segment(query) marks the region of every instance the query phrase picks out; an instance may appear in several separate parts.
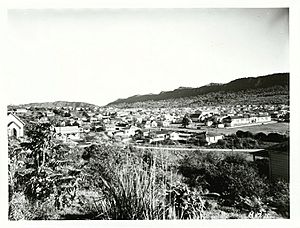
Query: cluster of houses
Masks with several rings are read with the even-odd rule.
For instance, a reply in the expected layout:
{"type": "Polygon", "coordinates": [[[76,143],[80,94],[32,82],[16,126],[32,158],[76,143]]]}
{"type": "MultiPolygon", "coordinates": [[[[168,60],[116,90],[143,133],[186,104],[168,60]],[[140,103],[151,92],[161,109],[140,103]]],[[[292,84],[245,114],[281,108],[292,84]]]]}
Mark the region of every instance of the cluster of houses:
{"type": "Polygon", "coordinates": [[[66,107],[46,108],[34,107],[17,108],[9,111],[8,116],[8,136],[23,137],[25,123],[23,119],[29,119],[43,123],[51,123],[57,139],[64,141],[79,141],[83,135],[93,132],[103,132],[109,137],[122,142],[132,142],[157,143],[168,140],[185,144],[194,141],[195,138],[205,139],[207,144],[215,143],[224,136],[210,133],[209,127],[225,128],[257,124],[265,124],[279,117],[286,116],[289,114],[289,107],[284,105],[278,106],[266,105],[262,106],[252,105],[237,105],[235,106],[203,107],[200,109],[184,108],[158,109],[120,109],[109,107],[102,108],[98,107],[91,108],[73,107],[66,107]],[[183,127],[183,119],[188,118],[188,124],[183,127]],[[189,131],[189,129],[197,129],[197,132],[189,131]]]}
{"type": "Polygon", "coordinates": [[[112,129],[106,131],[108,135],[120,141],[127,142],[147,143],[154,144],[158,144],[163,142],[167,142],[172,144],[187,144],[191,143],[199,145],[210,144],[215,143],[219,140],[224,138],[224,135],[221,134],[209,133],[206,131],[190,132],[185,129],[181,130],[174,130],[166,128],[156,128],[152,129],[146,128],[141,128],[134,126],[127,126],[123,128],[117,127],[116,126],[116,130],[112,129]]]}
{"type": "Polygon", "coordinates": [[[247,125],[264,123],[271,122],[271,116],[267,114],[269,113],[251,114],[233,115],[229,115],[209,114],[203,115],[203,113],[196,113],[190,115],[190,122],[193,123],[203,123],[207,126],[209,127],[213,126],[219,128],[229,127],[233,127],[247,125]]]}
{"type": "MultiPolygon", "coordinates": [[[[289,116],[289,107],[285,105],[278,106],[245,106],[223,107],[202,107],[202,110],[188,108],[156,109],[136,109],[96,108],[75,108],[71,107],[43,108],[42,109],[37,107],[33,109],[31,107],[8,110],[7,119],[7,131],[9,137],[15,137],[21,139],[25,137],[24,130],[29,122],[51,123],[51,128],[57,140],[63,143],[73,143],[80,142],[88,134],[100,132],[106,136],[108,140],[118,141],[124,143],[160,144],[167,143],[168,145],[189,144],[201,145],[213,144],[224,138],[224,135],[212,133],[208,129],[212,127],[224,128],[256,124],[265,124],[272,121],[282,119],[286,120],[289,116]],[[183,119],[186,118],[190,121],[187,126],[183,126],[183,119]]],[[[269,156],[273,161],[276,157],[269,156]]],[[[272,172],[276,172],[275,167],[272,172]]]]}

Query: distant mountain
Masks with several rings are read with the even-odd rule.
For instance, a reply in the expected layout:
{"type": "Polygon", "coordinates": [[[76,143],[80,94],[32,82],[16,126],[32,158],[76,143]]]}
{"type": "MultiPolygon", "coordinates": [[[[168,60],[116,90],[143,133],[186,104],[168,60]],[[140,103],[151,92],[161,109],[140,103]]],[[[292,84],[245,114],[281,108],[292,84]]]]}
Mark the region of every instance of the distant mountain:
{"type": "Polygon", "coordinates": [[[229,93],[235,93],[243,91],[248,91],[259,90],[262,92],[261,90],[269,89],[275,87],[279,87],[284,90],[289,90],[289,73],[277,73],[269,75],[256,77],[250,77],[237,79],[225,84],[215,83],[211,83],[207,85],[198,88],[180,87],[172,91],[168,91],[157,94],[149,94],[145,95],[133,96],[123,99],[119,99],[115,101],[108,104],[108,106],[114,106],[116,105],[137,103],[153,101],[159,101],[173,99],[171,100],[177,99],[197,97],[206,95],[212,93],[218,93],[222,92],[229,93]]]}
{"type": "Polygon", "coordinates": [[[80,107],[84,108],[88,107],[90,108],[99,107],[99,106],[92,104],[84,102],[78,102],[60,101],[57,101],[53,102],[49,102],[31,103],[18,105],[14,105],[12,106],[21,107],[28,107],[26,106],[35,107],[46,108],[65,107],[74,107],[72,108],[80,107]]]}

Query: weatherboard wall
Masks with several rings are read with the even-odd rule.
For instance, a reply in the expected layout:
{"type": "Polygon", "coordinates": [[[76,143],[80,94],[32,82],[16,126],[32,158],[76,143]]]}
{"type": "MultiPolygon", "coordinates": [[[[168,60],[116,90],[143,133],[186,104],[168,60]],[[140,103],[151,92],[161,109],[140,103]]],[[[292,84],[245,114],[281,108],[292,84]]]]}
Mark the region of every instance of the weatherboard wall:
{"type": "Polygon", "coordinates": [[[288,180],[289,180],[289,154],[285,152],[271,151],[269,151],[270,161],[270,173],[272,178],[282,178],[288,180]]]}

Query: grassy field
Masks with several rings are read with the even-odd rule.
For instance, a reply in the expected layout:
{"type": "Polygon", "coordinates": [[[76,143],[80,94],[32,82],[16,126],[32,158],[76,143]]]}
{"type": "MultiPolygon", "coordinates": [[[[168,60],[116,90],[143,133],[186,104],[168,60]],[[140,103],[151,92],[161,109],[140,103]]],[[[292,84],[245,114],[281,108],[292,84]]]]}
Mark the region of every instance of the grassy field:
{"type": "Polygon", "coordinates": [[[239,130],[245,131],[249,131],[253,133],[255,133],[262,132],[267,134],[273,132],[275,132],[281,134],[288,134],[289,136],[289,123],[286,123],[283,122],[279,123],[273,123],[261,125],[249,126],[239,127],[227,129],[213,128],[202,128],[209,132],[227,134],[231,134],[235,133],[239,130]]]}
{"type": "Polygon", "coordinates": [[[289,135],[289,123],[283,122],[280,122],[276,123],[271,123],[260,125],[248,126],[244,126],[233,128],[214,128],[203,126],[199,129],[195,129],[187,127],[186,129],[184,128],[179,124],[172,124],[171,127],[166,128],[164,129],[171,130],[178,130],[192,132],[201,132],[206,131],[210,133],[211,133],[232,134],[237,132],[239,130],[245,131],[249,131],[255,134],[255,133],[262,132],[267,134],[273,132],[275,132],[281,134],[285,134],[289,135]]]}

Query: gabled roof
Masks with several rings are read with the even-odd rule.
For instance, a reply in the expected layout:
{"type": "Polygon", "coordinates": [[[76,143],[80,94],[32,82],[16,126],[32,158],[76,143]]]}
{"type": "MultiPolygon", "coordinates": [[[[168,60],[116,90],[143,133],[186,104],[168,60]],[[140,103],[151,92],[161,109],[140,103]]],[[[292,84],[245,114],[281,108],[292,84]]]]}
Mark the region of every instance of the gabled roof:
{"type": "Polygon", "coordinates": [[[11,115],[21,123],[24,125],[25,125],[25,122],[18,117],[18,116],[11,112],[9,112],[8,111],[7,116],[11,115]]]}
{"type": "Polygon", "coordinates": [[[11,121],[10,123],[9,121],[8,127],[12,124],[14,124],[19,128],[21,129],[21,125],[20,127],[19,124],[13,121],[11,121]]]}

